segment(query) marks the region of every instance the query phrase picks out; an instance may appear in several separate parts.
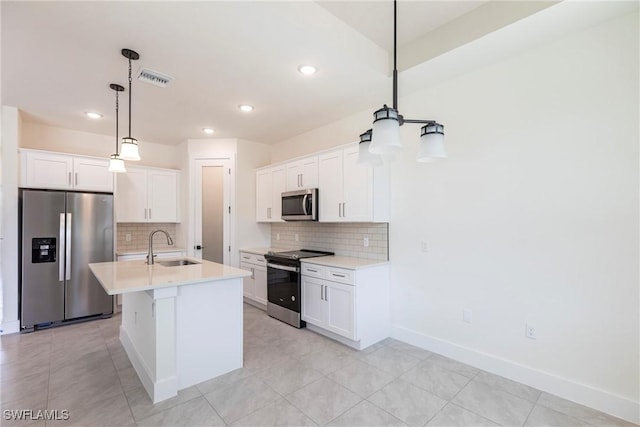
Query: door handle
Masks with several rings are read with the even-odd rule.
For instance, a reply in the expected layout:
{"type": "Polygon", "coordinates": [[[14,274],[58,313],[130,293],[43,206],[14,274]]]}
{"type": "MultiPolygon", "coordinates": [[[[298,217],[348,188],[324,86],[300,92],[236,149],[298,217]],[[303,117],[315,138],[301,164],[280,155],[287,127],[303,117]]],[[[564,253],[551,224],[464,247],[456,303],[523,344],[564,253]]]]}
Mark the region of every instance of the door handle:
{"type": "Polygon", "coordinates": [[[65,244],[65,231],[66,233],[65,224],[65,214],[60,212],[59,217],[59,241],[58,248],[59,278],[60,282],[64,281],[64,273],[65,265],[63,259],[65,255],[66,251],[65,244]]]}
{"type": "Polygon", "coordinates": [[[342,209],[343,217],[346,217],[346,202],[343,202],[342,205],[343,206],[342,209]]]}
{"type": "Polygon", "coordinates": [[[71,186],[71,172],[68,172],[68,185],[71,186]]]}
{"type": "Polygon", "coordinates": [[[66,231],[66,242],[65,244],[66,248],[65,252],[66,254],[65,259],[66,263],[65,270],[65,277],[66,281],[71,279],[71,237],[71,230],[72,214],[67,212],[66,231]]]}
{"type": "Polygon", "coordinates": [[[149,215],[148,213],[149,219],[152,219],[152,212],[151,208],[148,209],[149,215]]]}
{"type": "Polygon", "coordinates": [[[147,208],[145,208],[144,211],[144,217],[146,221],[147,218],[147,208]]]}
{"type": "Polygon", "coordinates": [[[303,174],[300,174],[300,185],[301,187],[305,186],[303,184],[303,174]]]}
{"type": "Polygon", "coordinates": [[[271,208],[267,208],[267,218],[269,218],[270,220],[271,216],[271,208]]]}
{"type": "Polygon", "coordinates": [[[252,274],[251,279],[255,279],[255,271],[253,267],[251,268],[251,272],[252,274]]]}
{"type": "Polygon", "coordinates": [[[75,184],[77,187],[78,183],[78,172],[75,172],[75,184]]]}

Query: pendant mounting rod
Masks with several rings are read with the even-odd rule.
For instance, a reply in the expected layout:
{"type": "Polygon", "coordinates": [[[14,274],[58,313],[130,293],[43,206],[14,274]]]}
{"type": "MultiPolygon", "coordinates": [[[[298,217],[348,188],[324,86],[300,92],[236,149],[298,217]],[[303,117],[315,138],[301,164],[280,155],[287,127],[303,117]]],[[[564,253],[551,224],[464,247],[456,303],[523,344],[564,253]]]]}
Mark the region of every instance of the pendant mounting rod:
{"type": "Polygon", "coordinates": [[[397,74],[397,2],[398,1],[394,0],[394,20],[393,27],[394,25],[393,54],[393,107],[397,112],[398,108],[398,100],[397,102],[398,95],[397,82],[398,78],[397,74]]]}

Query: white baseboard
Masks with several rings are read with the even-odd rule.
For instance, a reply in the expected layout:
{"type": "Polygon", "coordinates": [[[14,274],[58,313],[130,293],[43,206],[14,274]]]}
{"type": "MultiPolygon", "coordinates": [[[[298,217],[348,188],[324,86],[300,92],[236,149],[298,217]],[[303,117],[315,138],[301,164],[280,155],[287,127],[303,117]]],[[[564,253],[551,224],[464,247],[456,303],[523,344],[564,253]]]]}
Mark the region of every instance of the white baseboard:
{"type": "Polygon", "coordinates": [[[130,361],[149,396],[154,403],[177,395],[177,377],[173,377],[156,382],[153,376],[147,366],[139,355],[128,335],[125,328],[120,325],[120,340],[130,361]]]}
{"type": "Polygon", "coordinates": [[[18,320],[14,320],[16,321],[11,321],[3,322],[0,328],[0,335],[10,334],[12,333],[16,333],[20,331],[20,321],[18,320]]]}
{"type": "Polygon", "coordinates": [[[481,369],[510,379],[620,418],[636,424],[640,423],[640,403],[623,397],[546,372],[470,348],[427,335],[411,329],[396,325],[392,325],[391,334],[393,338],[448,357],[481,369]]]}

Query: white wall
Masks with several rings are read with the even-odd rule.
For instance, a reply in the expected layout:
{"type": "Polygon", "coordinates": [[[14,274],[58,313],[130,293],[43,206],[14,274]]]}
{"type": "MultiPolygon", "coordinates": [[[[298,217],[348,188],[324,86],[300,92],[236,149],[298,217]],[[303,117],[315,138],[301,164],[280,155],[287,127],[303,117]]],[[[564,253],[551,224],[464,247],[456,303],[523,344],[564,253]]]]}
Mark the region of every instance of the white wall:
{"type": "MultiPolygon", "coordinates": [[[[424,90],[399,99],[400,111],[408,117],[437,119],[445,125],[449,160],[422,165],[414,162],[419,126],[406,125],[401,129],[405,148],[392,165],[390,242],[393,336],[613,414],[638,421],[639,380],[638,169],[639,149],[638,96],[638,15],[636,11],[429,88],[426,80],[424,90]],[[525,322],[536,323],[538,340],[524,338],[525,322]],[[473,324],[462,323],[462,309],[473,310],[473,324]],[[428,242],[429,253],[420,252],[421,240],[428,242]]],[[[369,126],[372,109],[275,145],[273,160],[281,160],[352,141],[369,126]]]]}
{"type": "Polygon", "coordinates": [[[3,333],[10,333],[19,331],[18,308],[18,163],[17,148],[21,135],[22,123],[19,111],[15,107],[3,106],[2,110],[0,147],[2,151],[1,180],[1,234],[2,240],[0,240],[1,250],[0,269],[2,289],[2,323],[0,327],[3,333]]]}
{"type": "MultiPolygon", "coordinates": [[[[115,136],[109,136],[27,122],[23,123],[23,134],[19,144],[20,148],[26,148],[86,155],[104,157],[108,158],[115,150],[115,136]]],[[[175,146],[138,141],[141,161],[135,163],[135,165],[171,168],[179,168],[179,157],[175,146]]]]}
{"type": "Polygon", "coordinates": [[[237,249],[256,247],[268,247],[270,243],[270,224],[256,223],[256,188],[255,169],[270,163],[271,153],[271,147],[267,145],[238,139],[237,152],[237,203],[236,207],[237,229],[237,249]]]}

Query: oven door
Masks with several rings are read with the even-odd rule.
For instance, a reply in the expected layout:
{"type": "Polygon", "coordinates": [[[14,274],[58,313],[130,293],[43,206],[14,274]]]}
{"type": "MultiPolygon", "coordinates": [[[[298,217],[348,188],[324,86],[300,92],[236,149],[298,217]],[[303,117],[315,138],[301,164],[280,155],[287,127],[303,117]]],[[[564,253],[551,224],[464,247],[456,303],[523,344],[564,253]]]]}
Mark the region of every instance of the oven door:
{"type": "Polygon", "coordinates": [[[267,263],[267,295],[269,303],[277,305],[300,314],[301,309],[300,292],[300,267],[288,266],[271,263],[267,263]]]}

